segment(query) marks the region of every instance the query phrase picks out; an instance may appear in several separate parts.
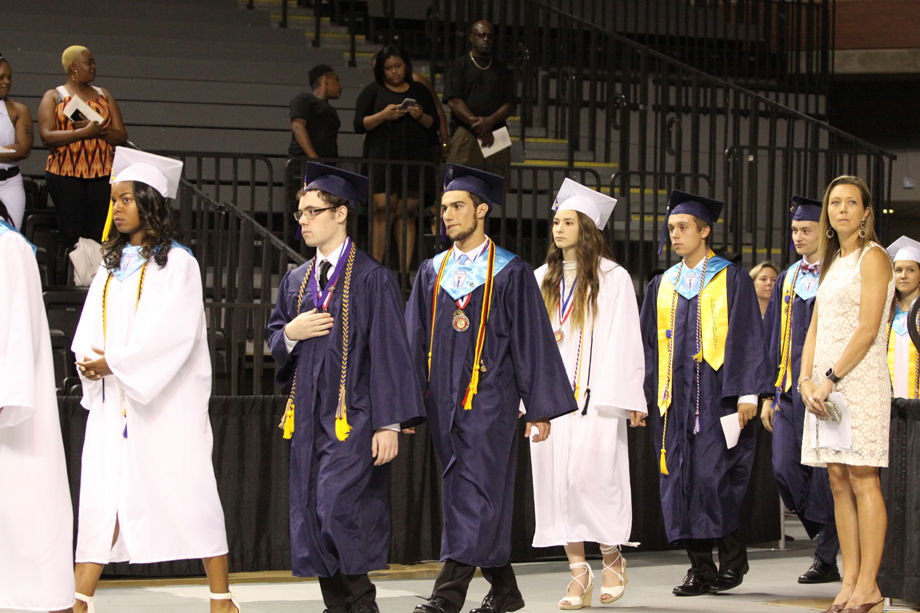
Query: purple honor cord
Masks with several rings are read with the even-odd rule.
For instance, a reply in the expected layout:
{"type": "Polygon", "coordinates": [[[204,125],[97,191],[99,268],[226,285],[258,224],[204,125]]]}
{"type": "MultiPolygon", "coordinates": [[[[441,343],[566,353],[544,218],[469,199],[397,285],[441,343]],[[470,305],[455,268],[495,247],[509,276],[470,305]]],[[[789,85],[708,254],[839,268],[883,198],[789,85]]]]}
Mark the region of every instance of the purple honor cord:
{"type": "Polygon", "coordinates": [[[333,290],[340,274],[345,267],[351,251],[354,247],[351,238],[347,237],[341,248],[340,253],[332,273],[328,280],[325,288],[320,291],[317,273],[317,266],[312,267],[310,284],[312,288],[314,307],[321,311],[325,311],[330,301],[333,290]]]}

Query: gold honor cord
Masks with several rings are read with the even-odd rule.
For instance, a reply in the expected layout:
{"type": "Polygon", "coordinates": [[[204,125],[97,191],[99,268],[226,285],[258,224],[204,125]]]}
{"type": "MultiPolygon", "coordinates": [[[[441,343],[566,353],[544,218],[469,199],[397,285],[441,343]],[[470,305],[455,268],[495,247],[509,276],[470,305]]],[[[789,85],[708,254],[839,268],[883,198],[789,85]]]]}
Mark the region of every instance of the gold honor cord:
{"type": "MultiPolygon", "coordinates": [[[[106,279],[103,290],[102,301],[102,319],[104,343],[105,346],[107,339],[107,295],[110,282],[114,274],[110,271],[106,279]]],[[[136,294],[135,311],[136,312],[143,289],[145,274],[148,262],[144,262],[141,268],[139,281],[136,294]]],[[[124,424],[123,436],[127,439],[126,407],[123,407],[123,418],[124,424]]],[[[103,381],[103,400],[104,398],[104,379],[103,381]]]]}
{"type": "Polygon", "coordinates": [[[791,333],[793,314],[792,308],[795,295],[795,286],[801,267],[800,263],[788,284],[784,283],[783,302],[781,316],[781,356],[777,378],[774,385],[776,391],[773,404],[774,408],[778,405],[781,392],[790,390],[791,384],[791,378],[788,373],[791,366],[791,333]]]}
{"type": "MultiPolygon", "coordinates": [[[[462,403],[464,410],[471,410],[473,398],[478,392],[478,384],[481,367],[481,357],[484,346],[486,326],[490,313],[494,282],[493,276],[495,253],[496,249],[492,240],[488,238],[488,247],[489,253],[488,258],[487,278],[484,285],[484,291],[479,326],[474,354],[474,358],[471,378],[466,390],[462,403]]],[[[448,258],[453,250],[453,245],[450,250],[446,253],[440,267],[433,292],[431,325],[428,359],[428,380],[430,380],[432,352],[433,348],[435,319],[437,308],[437,299],[441,282],[448,258]]]]}
{"type": "MultiPolygon", "coordinates": [[[[350,285],[354,262],[357,249],[351,245],[346,265],[342,305],[342,366],[340,376],[340,383],[335,420],[335,433],[339,441],[345,441],[349,435],[352,428],[347,422],[346,405],[345,399],[348,355],[348,340],[350,301],[350,285]]],[[[291,439],[294,431],[295,402],[296,386],[298,367],[294,372],[291,391],[287,400],[283,417],[279,426],[283,431],[283,439],[291,439]]],[[[296,312],[300,314],[303,295],[314,267],[315,257],[309,264],[298,292],[296,312]]]]}

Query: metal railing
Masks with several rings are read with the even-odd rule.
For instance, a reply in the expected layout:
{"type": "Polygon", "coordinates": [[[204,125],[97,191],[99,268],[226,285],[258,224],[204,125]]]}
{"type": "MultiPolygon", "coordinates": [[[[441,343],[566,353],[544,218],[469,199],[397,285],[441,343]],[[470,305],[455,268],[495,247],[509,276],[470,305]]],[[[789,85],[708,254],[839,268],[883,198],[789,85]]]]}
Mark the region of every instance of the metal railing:
{"type": "Polygon", "coordinates": [[[274,294],[282,276],[291,265],[303,262],[304,258],[264,227],[250,214],[231,204],[219,202],[191,183],[183,180],[177,200],[180,227],[184,235],[183,242],[191,249],[199,264],[202,277],[209,346],[213,370],[213,394],[218,395],[258,395],[274,393],[274,363],[267,349],[266,327],[276,298],[274,294]]]}
{"type": "MultiPolygon", "coordinates": [[[[574,17],[542,0],[436,2],[440,33],[435,42],[434,62],[446,61],[450,49],[466,49],[466,27],[474,19],[486,18],[496,24],[499,46],[527,63],[517,62],[519,113],[528,133],[536,128],[565,143],[570,166],[577,159],[615,162],[619,166],[610,191],[623,200],[630,218],[615,217],[610,238],[630,241],[623,249],[624,262],[639,279],[671,261],[669,254],[659,259],[655,249],[669,189],[676,187],[725,200],[724,222],[716,228],[717,245],[739,256],[745,266],[769,257],[784,263],[789,259],[787,206],[792,193],[820,198],[829,180],[844,172],[863,176],[870,183],[877,216],[890,199],[893,154],[755,92],[682,63],[665,54],[574,17]]],[[[883,218],[879,224],[884,236],[886,224],[883,218]]]]}
{"type": "MultiPolygon", "coordinates": [[[[520,29],[534,8],[549,19],[534,20],[546,31],[545,43],[551,43],[555,36],[563,36],[572,18],[593,25],[603,32],[616,33],[707,73],[730,80],[811,114],[823,114],[823,98],[828,92],[833,71],[834,21],[834,0],[610,0],[602,2],[591,0],[513,0],[507,3],[488,0],[431,0],[428,29],[432,31],[432,65],[438,67],[466,51],[468,26],[475,20],[485,18],[493,22],[500,37],[497,43],[497,56],[510,61],[524,44],[533,49],[520,29]]],[[[566,49],[561,42],[543,49],[552,52],[566,49]]]]}

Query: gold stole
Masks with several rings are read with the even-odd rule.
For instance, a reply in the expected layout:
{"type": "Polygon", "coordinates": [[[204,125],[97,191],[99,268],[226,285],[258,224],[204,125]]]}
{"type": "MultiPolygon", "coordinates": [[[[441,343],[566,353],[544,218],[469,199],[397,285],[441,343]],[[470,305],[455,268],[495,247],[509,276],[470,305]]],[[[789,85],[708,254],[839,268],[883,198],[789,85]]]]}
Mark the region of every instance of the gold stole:
{"type": "MultiPolygon", "coordinates": [[[[908,398],[918,398],[918,360],[920,357],[914,344],[909,339],[908,344],[908,358],[907,362],[908,372],[908,398]]],[[[895,338],[899,335],[891,333],[891,326],[889,323],[888,343],[887,358],[889,371],[892,385],[894,381],[895,363],[895,338]]]]}
{"type": "MultiPolygon", "coordinates": [[[[716,372],[723,365],[728,329],[727,275],[724,269],[717,273],[701,291],[699,297],[701,330],[697,332],[701,336],[702,352],[701,359],[706,361],[716,372]]],[[[658,366],[658,405],[661,417],[666,414],[672,399],[673,350],[674,344],[673,332],[669,338],[668,333],[676,315],[676,303],[673,298],[673,294],[676,290],[666,275],[662,275],[657,298],[658,366]],[[671,313],[673,301],[675,313],[671,313]]]]}

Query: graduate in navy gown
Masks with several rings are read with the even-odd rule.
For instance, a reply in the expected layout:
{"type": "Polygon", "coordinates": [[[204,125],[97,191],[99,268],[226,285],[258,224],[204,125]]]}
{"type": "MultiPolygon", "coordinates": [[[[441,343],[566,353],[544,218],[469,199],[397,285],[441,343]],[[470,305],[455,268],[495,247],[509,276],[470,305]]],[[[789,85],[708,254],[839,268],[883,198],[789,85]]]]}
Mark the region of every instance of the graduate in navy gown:
{"type": "Polygon", "coordinates": [[[406,310],[406,324],[415,367],[427,400],[427,413],[435,449],[441,462],[443,524],[441,558],[445,563],[429,599],[414,609],[426,613],[457,613],[465,602],[467,589],[477,566],[492,586],[476,613],[499,613],[521,609],[524,605],[510,562],[515,466],[519,439],[546,440],[550,429],[549,419],[577,410],[533,269],[516,256],[497,246],[484,234],[485,221],[491,206],[502,204],[505,180],[497,175],[458,165],[449,165],[441,205],[441,216],[448,236],[453,242],[451,249],[421,263],[406,310]],[[519,411],[522,399],[526,410],[524,435],[520,426],[519,411]]]}
{"type": "Polygon", "coordinates": [[[761,316],[752,280],[746,271],[711,252],[712,229],[723,207],[721,202],[675,190],[671,195],[666,226],[674,250],[683,260],[649,282],[640,315],[646,358],[646,391],[660,459],[660,492],[667,539],[684,544],[692,564],[682,584],[672,590],[676,596],[691,596],[727,590],[739,585],[748,569],[746,549],[739,535],[739,509],[752,472],[755,442],[755,428],[745,426],[757,413],[757,395],[769,393],[770,385],[761,316]],[[729,449],[722,428],[733,425],[742,427],[737,444],[729,449]],[[719,545],[719,572],[712,557],[712,546],[719,545]],[[725,425],[719,422],[723,416],[731,416],[725,425]]]}
{"type": "Polygon", "coordinates": [[[278,381],[293,383],[282,424],[285,438],[292,438],[290,485],[290,524],[293,575],[318,577],[328,613],[360,613],[377,611],[374,588],[366,573],[386,566],[390,533],[387,465],[397,454],[400,425],[420,421],[424,413],[415,373],[405,366],[410,360],[398,287],[393,274],[355,246],[346,233],[351,212],[367,201],[367,178],[317,163],[309,163],[296,215],[306,245],[317,248],[315,258],[284,275],[268,329],[270,349],[279,366],[278,381]]]}
{"type": "Polygon", "coordinates": [[[805,407],[795,382],[799,376],[802,350],[810,323],[819,279],[819,222],[822,202],[794,195],[792,201],[792,237],[795,250],[802,258],[780,273],[764,318],[775,390],[774,397],[763,400],[761,418],[767,430],[772,432],[772,463],[777,486],[785,506],[796,513],[811,539],[817,537],[817,545],[811,567],[797,578],[799,583],[823,583],[841,580],[836,561],[839,546],[834,517],[834,508],[826,468],[814,468],[801,464],[801,446],[805,415],[805,407]]]}

